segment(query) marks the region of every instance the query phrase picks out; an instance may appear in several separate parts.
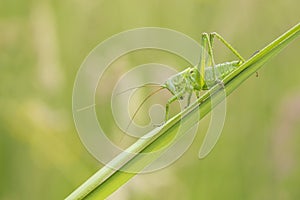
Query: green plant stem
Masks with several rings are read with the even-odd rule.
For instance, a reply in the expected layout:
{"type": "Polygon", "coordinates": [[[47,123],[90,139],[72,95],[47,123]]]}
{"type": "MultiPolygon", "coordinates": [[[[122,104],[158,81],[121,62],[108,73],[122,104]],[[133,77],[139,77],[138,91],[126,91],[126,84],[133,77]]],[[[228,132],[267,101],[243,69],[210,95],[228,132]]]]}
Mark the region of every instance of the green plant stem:
{"type": "MultiPolygon", "coordinates": [[[[140,153],[144,153],[156,151],[173,140],[175,135],[179,139],[184,136],[185,131],[194,125],[199,122],[199,114],[202,118],[211,111],[212,107],[210,103],[211,98],[215,98],[218,103],[222,101],[221,89],[219,85],[216,85],[203,95],[194,103],[186,109],[172,118],[165,125],[150,132],[151,137],[147,139],[140,139],[126,150],[115,158],[107,165],[102,168],[91,177],[71,194],[65,199],[81,199],[85,198],[90,199],[103,199],[107,197],[138,173],[127,173],[123,171],[130,170],[141,171],[161,155],[154,155],[151,157],[145,157],[140,153]],[[178,128],[184,123],[183,127],[185,127],[181,135],[176,135],[178,128]],[[126,152],[136,153],[134,156],[129,156],[126,152]],[[114,166],[120,170],[114,170],[108,166],[114,166]]],[[[246,61],[238,68],[230,74],[223,80],[227,96],[233,92],[238,86],[259,69],[263,64],[278,53],[292,41],[300,35],[300,24],[297,24],[246,61]]]]}

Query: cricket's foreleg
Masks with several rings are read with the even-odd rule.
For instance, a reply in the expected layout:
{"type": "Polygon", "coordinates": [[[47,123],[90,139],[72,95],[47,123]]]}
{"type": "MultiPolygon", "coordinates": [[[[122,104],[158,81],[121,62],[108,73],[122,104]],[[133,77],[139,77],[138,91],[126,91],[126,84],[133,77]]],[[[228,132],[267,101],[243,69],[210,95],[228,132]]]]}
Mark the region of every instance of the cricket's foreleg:
{"type": "Polygon", "coordinates": [[[210,34],[210,40],[212,45],[214,38],[215,37],[221,41],[231,52],[239,58],[241,62],[245,62],[245,60],[238,52],[238,51],[233,48],[222,36],[215,32],[211,33],[210,34]]]}
{"type": "Polygon", "coordinates": [[[185,108],[186,108],[190,105],[192,94],[192,93],[191,91],[188,95],[187,102],[187,104],[185,108]]]}
{"type": "Polygon", "coordinates": [[[169,113],[169,108],[170,104],[176,100],[177,100],[177,96],[172,96],[174,97],[171,97],[168,101],[166,105],[165,114],[165,122],[167,122],[169,113]]]}
{"type": "Polygon", "coordinates": [[[197,98],[198,100],[200,96],[200,91],[197,91],[196,89],[195,94],[197,98]]]}

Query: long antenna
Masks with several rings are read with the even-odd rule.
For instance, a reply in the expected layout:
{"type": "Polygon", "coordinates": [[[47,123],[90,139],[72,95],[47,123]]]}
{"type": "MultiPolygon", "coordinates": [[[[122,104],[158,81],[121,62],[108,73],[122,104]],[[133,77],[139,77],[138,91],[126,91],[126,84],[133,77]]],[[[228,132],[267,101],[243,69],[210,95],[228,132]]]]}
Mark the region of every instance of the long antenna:
{"type": "Polygon", "coordinates": [[[130,121],[126,128],[126,132],[127,131],[129,127],[132,123],[138,112],[141,108],[142,106],[149,98],[163,89],[164,89],[166,88],[160,85],[161,89],[160,87],[159,89],[154,91],[147,96],[141,103],[138,107],[136,111],[134,113],[131,120],[130,121]]]}
{"type": "Polygon", "coordinates": [[[145,83],[147,84],[143,84],[143,85],[130,88],[127,89],[116,94],[117,95],[119,95],[135,89],[139,89],[140,88],[149,86],[158,87],[162,87],[162,85],[155,83],[145,83]]]}

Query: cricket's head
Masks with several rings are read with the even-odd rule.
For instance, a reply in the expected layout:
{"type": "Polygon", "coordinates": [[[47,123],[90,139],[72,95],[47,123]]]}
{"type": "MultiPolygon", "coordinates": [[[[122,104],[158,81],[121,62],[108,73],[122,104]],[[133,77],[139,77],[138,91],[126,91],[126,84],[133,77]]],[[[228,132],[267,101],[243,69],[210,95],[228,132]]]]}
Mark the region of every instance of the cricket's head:
{"type": "Polygon", "coordinates": [[[199,70],[195,67],[190,67],[181,72],[172,76],[168,79],[166,81],[164,84],[164,87],[170,91],[173,95],[177,95],[180,94],[184,95],[185,92],[189,92],[193,90],[201,90],[200,79],[201,81],[201,76],[199,70]]]}
{"type": "Polygon", "coordinates": [[[173,95],[177,95],[181,93],[184,91],[188,80],[187,80],[186,76],[188,72],[189,68],[187,68],[187,69],[174,75],[167,79],[163,85],[164,87],[170,91],[173,95]]]}

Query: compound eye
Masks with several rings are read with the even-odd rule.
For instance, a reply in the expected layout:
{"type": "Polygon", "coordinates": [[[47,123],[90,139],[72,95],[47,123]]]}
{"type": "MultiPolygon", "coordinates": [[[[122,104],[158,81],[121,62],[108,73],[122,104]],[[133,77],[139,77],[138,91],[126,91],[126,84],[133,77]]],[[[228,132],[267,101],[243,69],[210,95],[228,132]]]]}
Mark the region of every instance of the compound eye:
{"type": "Polygon", "coordinates": [[[193,71],[192,69],[190,72],[191,74],[195,72],[193,71]]]}

